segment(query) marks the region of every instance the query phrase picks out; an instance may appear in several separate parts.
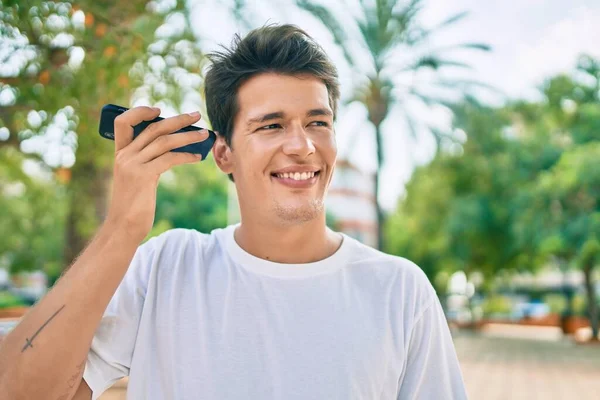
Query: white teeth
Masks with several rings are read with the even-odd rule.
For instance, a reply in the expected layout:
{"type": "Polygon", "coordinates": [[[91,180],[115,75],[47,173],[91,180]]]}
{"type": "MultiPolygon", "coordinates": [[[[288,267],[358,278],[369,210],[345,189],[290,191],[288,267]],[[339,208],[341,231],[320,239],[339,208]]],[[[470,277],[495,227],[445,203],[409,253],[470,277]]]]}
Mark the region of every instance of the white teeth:
{"type": "Polygon", "coordinates": [[[305,172],[299,173],[301,172],[296,172],[294,173],[283,173],[277,174],[277,177],[285,179],[301,180],[305,180],[313,178],[315,174],[315,172],[305,172]]]}

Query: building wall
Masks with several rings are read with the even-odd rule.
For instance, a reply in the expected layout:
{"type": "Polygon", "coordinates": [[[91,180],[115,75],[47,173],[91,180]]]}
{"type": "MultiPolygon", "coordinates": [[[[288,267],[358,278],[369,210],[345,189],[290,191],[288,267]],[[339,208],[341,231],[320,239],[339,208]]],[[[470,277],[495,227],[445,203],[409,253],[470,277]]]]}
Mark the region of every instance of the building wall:
{"type": "Polygon", "coordinates": [[[370,246],[377,247],[377,220],[375,204],[375,198],[373,194],[374,186],[374,175],[365,173],[350,163],[344,160],[339,160],[331,183],[326,202],[328,212],[335,218],[339,230],[370,246]]]}

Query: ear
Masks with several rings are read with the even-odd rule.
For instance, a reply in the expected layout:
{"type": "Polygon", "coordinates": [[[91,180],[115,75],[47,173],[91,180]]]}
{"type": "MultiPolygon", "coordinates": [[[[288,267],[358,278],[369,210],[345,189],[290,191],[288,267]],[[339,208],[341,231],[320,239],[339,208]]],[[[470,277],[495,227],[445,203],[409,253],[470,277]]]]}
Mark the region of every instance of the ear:
{"type": "Polygon", "coordinates": [[[229,174],[233,173],[234,162],[231,149],[227,144],[224,137],[218,134],[212,149],[213,156],[217,165],[224,173],[229,174]]]}

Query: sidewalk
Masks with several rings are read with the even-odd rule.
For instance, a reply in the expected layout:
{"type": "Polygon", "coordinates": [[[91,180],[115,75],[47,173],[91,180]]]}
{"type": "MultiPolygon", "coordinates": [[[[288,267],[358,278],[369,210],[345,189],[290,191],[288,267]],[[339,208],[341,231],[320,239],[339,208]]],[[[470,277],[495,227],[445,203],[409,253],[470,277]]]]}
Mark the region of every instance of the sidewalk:
{"type": "Polygon", "coordinates": [[[498,331],[493,334],[480,335],[460,333],[453,337],[470,399],[475,400],[483,399],[488,400],[596,400],[600,399],[600,346],[584,345],[576,345],[571,340],[559,338],[553,341],[546,337],[536,340],[516,338],[515,332],[506,332],[510,337],[503,337],[498,331]]]}

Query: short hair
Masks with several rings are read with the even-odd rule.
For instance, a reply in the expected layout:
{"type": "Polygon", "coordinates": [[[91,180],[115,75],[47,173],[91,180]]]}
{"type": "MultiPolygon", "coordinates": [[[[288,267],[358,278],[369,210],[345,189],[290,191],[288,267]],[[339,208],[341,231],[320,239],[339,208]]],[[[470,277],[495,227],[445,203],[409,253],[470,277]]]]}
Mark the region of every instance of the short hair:
{"type": "MultiPolygon", "coordinates": [[[[243,39],[236,33],[230,48],[222,47],[223,51],[216,51],[206,55],[213,64],[208,69],[205,80],[205,92],[207,113],[213,129],[223,136],[227,145],[231,147],[235,118],[239,109],[237,98],[238,91],[241,85],[255,75],[271,72],[294,76],[302,74],[309,74],[321,80],[328,90],[329,103],[335,119],[340,93],[337,69],[321,47],[303,30],[294,25],[286,24],[282,25],[272,24],[252,30],[243,39]]],[[[234,180],[230,173],[230,179],[234,180]]]]}

